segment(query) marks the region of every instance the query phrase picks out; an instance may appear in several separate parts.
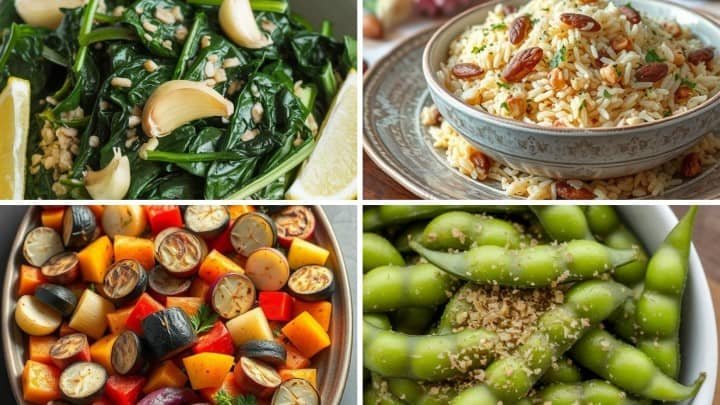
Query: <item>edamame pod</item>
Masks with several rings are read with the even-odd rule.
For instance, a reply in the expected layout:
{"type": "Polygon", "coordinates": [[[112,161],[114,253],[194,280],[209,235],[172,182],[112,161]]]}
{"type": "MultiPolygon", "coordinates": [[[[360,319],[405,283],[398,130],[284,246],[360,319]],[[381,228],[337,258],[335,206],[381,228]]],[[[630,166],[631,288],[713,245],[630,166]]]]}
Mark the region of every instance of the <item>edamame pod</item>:
{"type": "Polygon", "coordinates": [[[390,265],[405,266],[405,261],[402,256],[388,240],[381,236],[375,233],[369,233],[367,232],[363,234],[363,272],[365,273],[377,267],[390,265]]]}
{"type": "Polygon", "coordinates": [[[599,328],[595,328],[584,335],[571,349],[571,355],[579,364],[627,392],[649,399],[661,401],[680,401],[695,397],[705,378],[705,373],[701,373],[695,382],[689,386],[684,386],[662,372],[645,353],[638,349],[617,339],[607,332],[599,328]]]}
{"type": "Polygon", "coordinates": [[[689,259],[693,228],[698,206],[692,206],[687,213],[668,235],[663,243],[653,255],[648,264],[643,291],[636,303],[635,321],[637,325],[637,347],[650,357],[663,373],[675,378],[679,375],[680,365],[679,334],[683,295],[689,268],[689,259]]]}
{"type": "Polygon", "coordinates": [[[366,232],[370,232],[375,231],[382,228],[383,224],[380,218],[380,206],[373,206],[371,207],[365,207],[363,214],[363,230],[366,232]]]}
{"type": "Polygon", "coordinates": [[[460,278],[478,283],[525,288],[531,288],[549,286],[555,283],[581,280],[593,278],[620,265],[628,263],[635,259],[637,253],[632,249],[617,249],[609,248],[597,242],[584,240],[576,240],[558,245],[544,245],[515,250],[494,246],[479,246],[461,253],[447,253],[428,249],[416,242],[410,242],[410,246],[423,257],[440,268],[460,278]]]}
{"type": "Polygon", "coordinates": [[[563,383],[567,384],[583,382],[583,376],[581,370],[568,358],[563,356],[550,367],[542,376],[539,381],[542,385],[547,385],[552,384],[563,383]]]}
{"type": "Polygon", "coordinates": [[[365,312],[386,312],[409,307],[435,307],[445,303],[456,289],[459,282],[455,278],[432,264],[425,263],[405,267],[393,266],[384,266],[376,268],[365,274],[363,280],[363,307],[365,312]]]}
{"type": "Polygon", "coordinates": [[[420,222],[416,222],[409,225],[396,237],[394,245],[399,252],[403,254],[413,253],[412,249],[410,248],[409,243],[411,240],[420,241],[422,237],[425,228],[427,224],[424,220],[420,222]]]}
{"type": "Polygon", "coordinates": [[[444,405],[457,395],[457,391],[454,387],[447,385],[439,385],[427,386],[427,383],[422,383],[418,381],[414,380],[399,378],[393,378],[388,380],[388,386],[390,391],[397,397],[409,404],[418,405],[444,405]]]}
{"type": "Polygon", "coordinates": [[[648,256],[642,244],[633,232],[627,227],[623,223],[616,211],[612,206],[597,206],[593,205],[586,208],[585,213],[591,231],[600,241],[613,248],[634,248],[638,250],[638,255],[636,260],[630,263],[616,267],[613,277],[615,280],[632,287],[643,281],[648,260],[648,256]]]}
{"type": "Polygon", "coordinates": [[[363,405],[404,405],[404,401],[396,397],[388,388],[388,383],[373,372],[371,384],[365,389],[363,397],[363,405]]]}
{"type": "Polygon", "coordinates": [[[391,315],[392,319],[393,329],[400,332],[413,335],[425,334],[433,322],[435,314],[435,308],[408,307],[410,308],[400,308],[391,315]]]}
{"type": "Polygon", "coordinates": [[[530,208],[542,225],[545,232],[552,240],[563,242],[580,239],[595,240],[591,232],[585,214],[580,206],[563,205],[555,206],[537,206],[530,206],[530,208]]]}
{"type": "Polygon", "coordinates": [[[501,402],[490,389],[486,385],[478,384],[461,392],[461,393],[450,402],[451,405],[497,405],[501,402]]]}
{"type": "Polygon", "coordinates": [[[549,403],[553,405],[638,405],[644,403],[630,398],[626,393],[609,383],[601,380],[591,380],[578,383],[561,383],[549,385],[530,398],[530,403],[549,403]]]}
{"type": "Polygon", "coordinates": [[[380,222],[385,226],[390,225],[405,224],[419,220],[432,218],[449,211],[458,210],[472,212],[507,214],[527,212],[527,208],[523,206],[468,205],[448,206],[422,205],[385,205],[380,207],[379,216],[380,222]]]}
{"type": "MultiPolygon", "coordinates": [[[[518,349],[516,353],[492,363],[486,370],[484,384],[495,399],[506,403],[514,403],[527,395],[533,386],[552,365],[553,361],[561,356],[588,330],[605,319],[623,302],[630,296],[630,290],[621,284],[611,281],[592,280],[577,284],[568,291],[564,304],[544,313],[539,320],[537,329],[518,349]]],[[[477,403],[485,401],[487,390],[478,390],[477,403]]],[[[464,393],[458,397],[470,400],[474,397],[464,393]]]]}
{"type": "Polygon", "coordinates": [[[437,250],[458,249],[465,250],[475,245],[491,245],[510,248],[517,248],[524,238],[517,226],[507,221],[461,211],[452,211],[440,215],[431,220],[424,230],[420,243],[427,248],[437,250]]]}
{"type": "Polygon", "coordinates": [[[369,313],[364,315],[364,321],[372,325],[377,328],[384,330],[392,330],[392,325],[387,315],[383,313],[369,313]]]}
{"type": "Polygon", "coordinates": [[[446,305],[437,327],[436,333],[438,334],[451,333],[458,325],[462,323],[458,317],[466,315],[473,310],[473,306],[467,299],[468,294],[472,292],[477,285],[471,282],[467,282],[459,289],[456,292],[446,305]]]}
{"type": "Polygon", "coordinates": [[[433,381],[443,380],[463,375],[467,372],[487,364],[497,337],[494,333],[482,330],[466,330],[455,334],[417,336],[379,329],[365,321],[363,327],[364,366],[374,372],[386,377],[395,377],[433,381]]]}

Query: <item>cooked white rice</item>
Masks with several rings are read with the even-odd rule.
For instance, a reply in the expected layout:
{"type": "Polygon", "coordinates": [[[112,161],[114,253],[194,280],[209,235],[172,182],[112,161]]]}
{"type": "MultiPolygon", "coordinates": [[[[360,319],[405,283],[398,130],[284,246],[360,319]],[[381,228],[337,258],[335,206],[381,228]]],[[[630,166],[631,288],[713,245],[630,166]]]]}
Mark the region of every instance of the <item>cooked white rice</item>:
{"type": "Polygon", "coordinates": [[[472,26],[451,43],[448,58],[438,75],[447,88],[468,103],[492,114],[547,126],[566,127],[611,127],[635,125],[682,113],[705,102],[720,90],[720,63],[715,63],[717,58],[707,63],[692,64],[687,61],[688,53],[706,46],[690,32],[671,21],[657,21],[644,14],[640,23],[632,25],[618,9],[627,2],[615,3],[604,0],[532,0],[514,13],[505,16],[502,5],[498,5],[489,15],[484,24],[472,26]],[[533,47],[541,47],[544,58],[521,82],[509,83],[501,77],[504,69],[515,53],[533,47]],[[584,32],[561,23],[559,16],[564,13],[577,13],[590,16],[602,26],[599,32],[584,32]],[[638,82],[635,78],[636,69],[651,62],[663,62],[669,67],[668,75],[656,82],[638,82]],[[513,21],[525,14],[533,21],[530,30],[523,42],[513,45],[508,38],[508,31],[513,21]],[[475,78],[461,79],[454,76],[451,69],[459,63],[473,63],[485,71],[475,78]],[[627,38],[632,44],[618,51],[613,48],[613,40],[617,43],[627,38]],[[681,86],[690,93],[676,99],[676,93],[681,86]],[[598,59],[608,68],[603,74],[598,59]],[[515,101],[522,108],[518,111],[512,107],[515,101]],[[554,68],[555,81],[551,81],[550,74],[554,68]]]}
{"type": "Polygon", "coordinates": [[[477,151],[445,121],[440,118],[435,106],[424,109],[422,119],[434,140],[434,147],[445,150],[447,160],[451,166],[463,174],[477,180],[500,186],[508,196],[536,199],[558,199],[557,186],[560,182],[566,183],[575,188],[588,191],[597,199],[624,199],[661,196],[668,189],[679,185],[688,180],[683,173],[683,162],[689,154],[696,154],[700,164],[701,172],[714,165],[720,157],[720,138],[714,134],[708,134],[697,144],[681,156],[655,168],[632,175],[612,179],[588,181],[574,180],[559,180],[529,174],[506,166],[493,161],[487,170],[476,166],[471,158],[477,151]]]}

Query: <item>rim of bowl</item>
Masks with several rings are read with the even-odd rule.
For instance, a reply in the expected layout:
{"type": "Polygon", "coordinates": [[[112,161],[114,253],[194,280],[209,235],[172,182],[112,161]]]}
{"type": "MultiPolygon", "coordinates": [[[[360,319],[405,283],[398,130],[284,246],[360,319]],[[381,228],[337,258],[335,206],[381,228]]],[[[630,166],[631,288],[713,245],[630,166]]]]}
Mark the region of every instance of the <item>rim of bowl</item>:
{"type": "MultiPolygon", "coordinates": [[[[566,135],[605,136],[644,129],[650,129],[678,123],[703,114],[720,103],[720,91],[700,105],[680,114],[645,123],[630,126],[575,128],[571,127],[557,128],[542,126],[538,124],[510,119],[474,108],[449,91],[436,77],[436,72],[431,69],[430,56],[431,49],[437,47],[437,41],[444,32],[452,28],[462,19],[482,9],[489,9],[508,0],[494,0],[489,2],[479,4],[455,16],[440,26],[428,41],[424,49],[422,59],[422,68],[424,77],[430,89],[431,94],[434,93],[450,104],[451,108],[461,110],[465,113],[485,122],[511,129],[520,129],[546,135],[566,135]]],[[[641,0],[653,4],[659,7],[674,7],[685,11],[711,24],[720,39],[720,19],[706,13],[697,11],[689,7],[675,3],[656,0],[641,0]]],[[[529,0],[523,0],[524,4],[529,0]]]]}
{"type": "MultiPolygon", "coordinates": [[[[321,235],[326,238],[330,246],[337,265],[334,273],[343,286],[340,298],[347,304],[345,310],[339,315],[346,319],[345,326],[343,332],[348,343],[338,350],[340,371],[337,379],[340,384],[331,388],[331,399],[330,403],[339,404],[342,399],[347,382],[352,357],[353,331],[353,319],[352,315],[353,305],[350,294],[350,287],[343,255],[331,224],[323,208],[318,205],[313,205],[312,209],[317,218],[322,230],[321,235]]],[[[13,292],[9,294],[3,294],[2,305],[2,328],[7,332],[2,334],[2,342],[5,359],[5,365],[14,399],[20,404],[25,404],[18,380],[19,376],[18,370],[22,370],[24,363],[18,363],[17,358],[13,353],[18,338],[22,338],[22,334],[12,322],[14,318],[13,304],[18,300],[13,292]]],[[[3,291],[12,289],[15,280],[19,253],[26,233],[20,234],[21,230],[27,232],[34,223],[39,223],[40,206],[27,206],[27,211],[19,225],[8,256],[5,275],[2,283],[3,291]]]]}

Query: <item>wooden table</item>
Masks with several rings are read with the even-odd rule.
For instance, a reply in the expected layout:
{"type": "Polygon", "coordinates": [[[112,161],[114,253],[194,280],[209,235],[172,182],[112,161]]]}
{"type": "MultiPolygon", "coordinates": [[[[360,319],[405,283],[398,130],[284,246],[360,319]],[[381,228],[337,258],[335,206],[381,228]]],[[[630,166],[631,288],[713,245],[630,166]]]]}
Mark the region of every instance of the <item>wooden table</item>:
{"type": "Polygon", "coordinates": [[[420,199],[403,187],[387,175],[369,158],[367,154],[363,153],[363,197],[367,200],[397,200],[420,199]]]}

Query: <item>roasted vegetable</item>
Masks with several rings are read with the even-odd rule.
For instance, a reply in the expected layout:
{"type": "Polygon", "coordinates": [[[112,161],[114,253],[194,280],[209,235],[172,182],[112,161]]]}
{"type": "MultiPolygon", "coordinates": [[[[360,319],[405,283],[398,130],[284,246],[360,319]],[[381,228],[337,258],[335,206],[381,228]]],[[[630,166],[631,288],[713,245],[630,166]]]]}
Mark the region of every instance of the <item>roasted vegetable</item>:
{"type": "Polygon", "coordinates": [[[61,399],[61,393],[59,387],[60,371],[54,366],[41,363],[29,359],[25,364],[21,379],[22,383],[23,399],[33,403],[48,403],[48,402],[61,399]]]}
{"type": "Polygon", "coordinates": [[[234,356],[230,355],[210,352],[204,352],[183,358],[183,364],[188,375],[192,388],[197,390],[199,389],[216,387],[221,385],[223,380],[227,374],[232,369],[234,362],[234,356]]]}
{"type": "Polygon", "coordinates": [[[53,364],[61,370],[66,368],[71,364],[77,362],[89,362],[91,359],[89,342],[86,335],[81,333],[76,333],[64,336],[57,340],[51,348],[49,353],[53,364]]]}
{"type": "Polygon", "coordinates": [[[79,269],[79,262],[78,255],[73,252],[63,252],[53,256],[45,262],[41,268],[42,275],[49,281],[56,284],[70,284],[76,280],[80,274],[79,269]]]}
{"type": "Polygon", "coordinates": [[[184,229],[172,227],[165,229],[156,236],[154,243],[156,260],[161,265],[170,273],[177,277],[189,277],[194,275],[207,254],[207,247],[204,241],[196,235],[184,229]]]}
{"type": "Polygon", "coordinates": [[[230,237],[232,245],[237,253],[246,257],[256,250],[263,247],[271,247],[275,245],[277,238],[277,234],[274,222],[267,215],[257,212],[248,212],[237,219],[233,225],[230,237]]]}
{"type": "Polygon", "coordinates": [[[239,346],[237,350],[237,355],[259,360],[275,366],[283,365],[286,361],[287,353],[284,346],[272,340],[251,340],[239,346]]]}
{"type": "Polygon", "coordinates": [[[278,238],[280,245],[285,248],[289,248],[294,238],[298,238],[306,240],[311,239],[314,233],[316,224],[315,216],[310,208],[305,206],[290,206],[284,208],[278,212],[273,214],[272,217],[276,225],[278,238]]]}
{"type": "Polygon", "coordinates": [[[150,271],[149,280],[149,284],[152,291],[163,296],[174,296],[181,295],[189,291],[192,281],[186,278],[182,278],[176,277],[171,274],[162,267],[160,266],[156,266],[150,271]]]}
{"type": "Polygon", "coordinates": [[[288,261],[291,269],[295,269],[307,265],[324,265],[326,262],[330,252],[328,250],[310,242],[295,237],[288,252],[288,261]]]}
{"type": "Polygon", "coordinates": [[[282,383],[278,388],[272,398],[272,405],[288,405],[298,403],[309,405],[318,405],[321,403],[319,394],[312,384],[305,379],[293,378],[282,383]]]}
{"type": "Polygon", "coordinates": [[[335,288],[335,282],[334,275],[331,270],[326,267],[318,265],[307,265],[300,268],[293,273],[288,281],[288,289],[291,295],[301,300],[310,301],[317,301],[326,299],[332,296],[335,288]]]}
{"type": "Polygon", "coordinates": [[[30,231],[26,236],[23,245],[23,254],[28,263],[36,267],[39,267],[46,263],[48,259],[64,251],[63,244],[59,234],[51,228],[45,227],[38,227],[30,231]]]}
{"type": "Polygon", "coordinates": [[[228,225],[230,221],[230,215],[226,207],[222,206],[204,205],[192,205],[187,207],[184,214],[185,224],[187,228],[205,239],[210,239],[215,237],[222,233],[228,225]]]}
{"type": "Polygon", "coordinates": [[[78,302],[77,298],[70,289],[59,285],[51,284],[44,284],[36,288],[35,297],[42,302],[54,309],[63,316],[70,316],[73,312],[78,302]]]}
{"type": "Polygon", "coordinates": [[[88,206],[74,205],[66,208],[63,220],[62,235],[62,239],[65,246],[71,248],[83,248],[96,238],[99,231],[95,216],[88,206]]]}
{"type": "Polygon", "coordinates": [[[197,397],[193,391],[185,388],[180,388],[164,387],[151,392],[136,404],[139,405],[182,405],[196,403],[197,397]]]}
{"type": "Polygon", "coordinates": [[[144,292],[135,304],[126,321],[126,328],[138,334],[142,334],[142,328],[141,324],[144,319],[154,313],[163,310],[164,308],[161,304],[156,301],[148,294],[144,292]]]}
{"type": "Polygon", "coordinates": [[[253,282],[245,275],[234,273],[229,273],[219,279],[216,283],[212,291],[212,296],[211,300],[213,308],[220,316],[226,319],[231,319],[250,310],[254,304],[256,292],[253,282]]]}
{"type": "Polygon", "coordinates": [[[281,379],[277,371],[270,366],[258,360],[245,357],[241,357],[236,365],[234,371],[235,378],[238,385],[243,387],[244,391],[262,398],[269,398],[277,387],[281,384],[281,379]]]}
{"type": "Polygon", "coordinates": [[[111,356],[111,364],[113,369],[120,375],[126,375],[137,374],[141,372],[147,363],[144,356],[143,345],[138,335],[131,331],[124,331],[115,340],[112,347],[111,356]]]}
{"type": "Polygon", "coordinates": [[[59,386],[63,396],[63,398],[73,403],[84,404],[92,403],[92,401],[101,397],[108,377],[108,373],[101,365],[91,362],[77,362],[65,369],[60,376],[59,386]]]}
{"type": "Polygon", "coordinates": [[[109,237],[114,239],[118,235],[136,237],[142,235],[147,226],[147,218],[144,209],[139,205],[110,205],[105,208],[102,214],[102,226],[103,230],[109,237]]]}
{"type": "Polygon", "coordinates": [[[72,329],[82,332],[95,339],[102,338],[107,327],[107,321],[106,314],[114,312],[115,308],[111,302],[89,289],[86,289],[83,293],[70,320],[69,325],[72,329]]]}
{"type": "Polygon", "coordinates": [[[142,328],[144,336],[150,350],[156,359],[164,360],[192,346],[196,342],[197,337],[193,329],[188,316],[183,311],[178,308],[171,308],[156,312],[146,317],[142,322],[142,328]]]}
{"type": "Polygon", "coordinates": [[[265,316],[261,308],[255,308],[230,320],[225,324],[231,335],[236,346],[238,346],[252,340],[271,340],[274,338],[273,333],[265,316]]]}
{"type": "Polygon", "coordinates": [[[284,292],[274,291],[262,291],[258,297],[258,304],[263,311],[265,315],[269,320],[286,322],[292,319],[293,309],[294,306],[292,297],[288,294],[284,292]]]}
{"type": "Polygon", "coordinates": [[[91,243],[78,253],[80,268],[83,281],[101,284],[104,280],[105,274],[109,268],[113,260],[113,248],[110,239],[106,236],[102,236],[91,243]]]}
{"type": "Polygon", "coordinates": [[[264,247],[254,250],[248,257],[245,266],[245,271],[247,275],[258,289],[262,291],[276,291],[282,289],[288,281],[290,270],[288,262],[284,254],[273,248],[264,247]]]}
{"type": "Polygon", "coordinates": [[[61,313],[33,296],[29,295],[21,296],[17,302],[15,310],[15,320],[19,328],[29,335],[36,336],[42,336],[51,334],[59,327],[62,321],[61,313]]]}
{"type": "Polygon", "coordinates": [[[148,283],[148,276],[145,270],[138,261],[131,259],[126,259],[117,262],[110,267],[105,276],[102,286],[102,291],[104,295],[117,305],[123,305],[135,300],[144,293],[148,283]]]}

